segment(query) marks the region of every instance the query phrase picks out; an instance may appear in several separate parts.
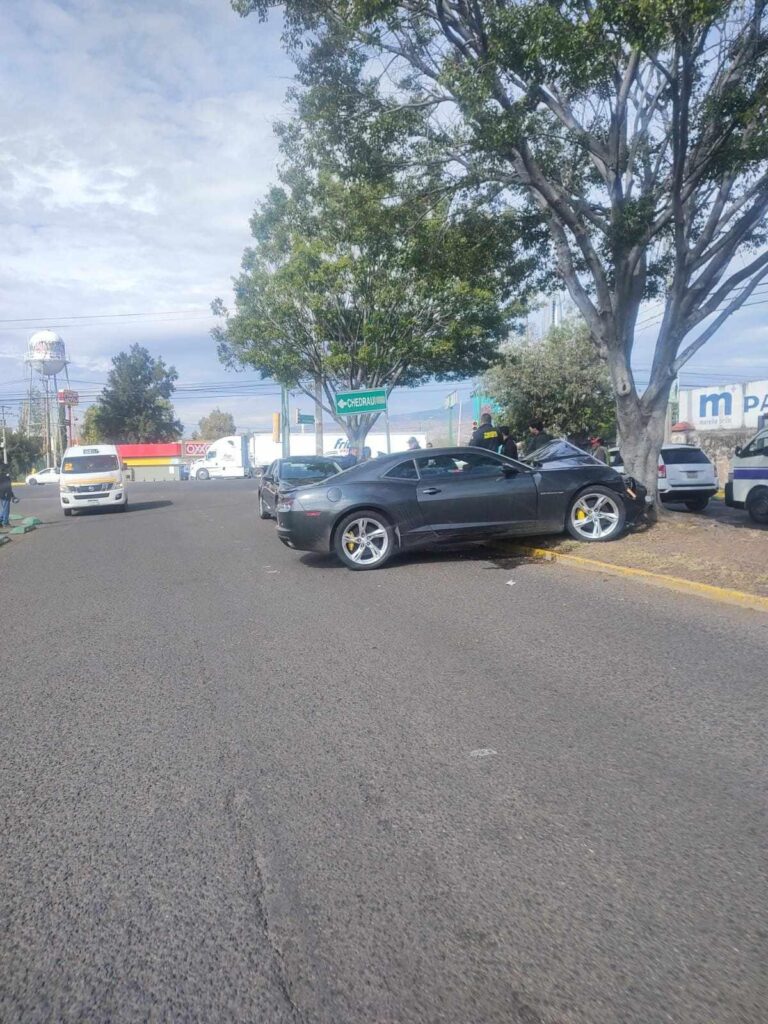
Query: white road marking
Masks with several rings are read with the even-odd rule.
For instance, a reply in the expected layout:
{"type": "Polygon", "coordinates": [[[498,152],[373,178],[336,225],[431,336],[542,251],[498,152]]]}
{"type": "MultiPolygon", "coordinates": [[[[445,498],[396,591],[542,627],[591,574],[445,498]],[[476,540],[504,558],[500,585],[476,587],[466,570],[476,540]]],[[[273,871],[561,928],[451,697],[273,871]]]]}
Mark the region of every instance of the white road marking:
{"type": "Polygon", "coordinates": [[[497,751],[492,748],[479,748],[471,751],[469,756],[476,758],[492,756],[497,755],[497,751]]]}

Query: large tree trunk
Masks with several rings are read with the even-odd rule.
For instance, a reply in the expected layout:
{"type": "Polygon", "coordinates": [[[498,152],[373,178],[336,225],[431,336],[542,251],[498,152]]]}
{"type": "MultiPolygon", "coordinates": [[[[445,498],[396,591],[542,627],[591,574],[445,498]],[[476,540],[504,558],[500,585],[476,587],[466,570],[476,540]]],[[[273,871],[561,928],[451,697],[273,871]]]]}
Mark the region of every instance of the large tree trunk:
{"type": "Polygon", "coordinates": [[[648,496],[658,510],[657,490],[659,455],[664,436],[669,389],[647,409],[633,387],[631,394],[617,398],[617,418],[620,448],[626,473],[635,478],[647,488],[648,496]]]}

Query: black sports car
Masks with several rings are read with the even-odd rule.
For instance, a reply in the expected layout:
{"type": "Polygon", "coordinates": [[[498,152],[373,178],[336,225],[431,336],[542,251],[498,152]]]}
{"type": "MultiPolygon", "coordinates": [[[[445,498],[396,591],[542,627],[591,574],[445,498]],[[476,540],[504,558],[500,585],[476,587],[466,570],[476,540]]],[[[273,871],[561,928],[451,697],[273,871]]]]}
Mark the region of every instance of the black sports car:
{"type": "Polygon", "coordinates": [[[319,482],[340,472],[340,466],[332,459],[320,456],[291,456],[274,462],[262,472],[258,490],[258,504],[259,514],[262,519],[274,518],[280,494],[301,486],[319,482]]]}
{"type": "Polygon", "coordinates": [[[581,541],[606,541],[621,535],[627,523],[635,521],[644,511],[645,489],[565,441],[556,441],[534,454],[529,464],[476,448],[440,448],[388,455],[357,465],[320,485],[301,488],[282,495],[277,506],[279,539],[294,549],[335,553],[347,567],[357,570],[380,568],[398,551],[441,542],[474,541],[495,536],[522,536],[567,531],[581,541]]]}

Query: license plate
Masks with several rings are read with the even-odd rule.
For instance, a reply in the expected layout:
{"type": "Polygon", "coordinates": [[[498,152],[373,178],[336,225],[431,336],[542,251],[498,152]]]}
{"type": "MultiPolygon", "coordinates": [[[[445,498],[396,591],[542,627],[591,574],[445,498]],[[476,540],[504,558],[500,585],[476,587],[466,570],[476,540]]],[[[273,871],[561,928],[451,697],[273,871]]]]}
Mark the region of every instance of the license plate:
{"type": "Polygon", "coordinates": [[[687,473],[686,471],[686,475],[689,479],[692,478],[696,478],[700,475],[699,472],[695,471],[688,471],[687,473]]]}
{"type": "Polygon", "coordinates": [[[88,500],[87,498],[87,504],[99,504],[98,499],[93,498],[89,498],[88,500]]]}

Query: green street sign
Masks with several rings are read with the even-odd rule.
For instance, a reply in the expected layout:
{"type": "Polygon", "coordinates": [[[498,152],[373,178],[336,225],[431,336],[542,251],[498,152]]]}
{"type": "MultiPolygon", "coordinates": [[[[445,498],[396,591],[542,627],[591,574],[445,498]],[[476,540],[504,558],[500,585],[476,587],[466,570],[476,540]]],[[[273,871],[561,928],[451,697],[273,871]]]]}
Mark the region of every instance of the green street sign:
{"type": "Polygon", "coordinates": [[[335,394],[335,410],[337,415],[354,415],[368,413],[387,412],[387,393],[385,388],[372,389],[339,393],[335,394]]]}
{"type": "Polygon", "coordinates": [[[315,423],[315,418],[313,414],[307,414],[299,412],[297,414],[297,425],[306,425],[313,426],[315,423]]]}

